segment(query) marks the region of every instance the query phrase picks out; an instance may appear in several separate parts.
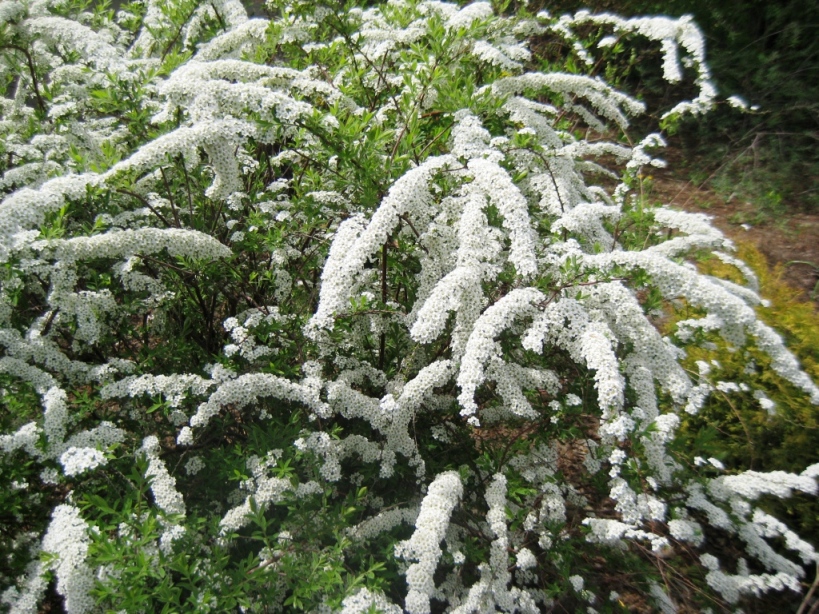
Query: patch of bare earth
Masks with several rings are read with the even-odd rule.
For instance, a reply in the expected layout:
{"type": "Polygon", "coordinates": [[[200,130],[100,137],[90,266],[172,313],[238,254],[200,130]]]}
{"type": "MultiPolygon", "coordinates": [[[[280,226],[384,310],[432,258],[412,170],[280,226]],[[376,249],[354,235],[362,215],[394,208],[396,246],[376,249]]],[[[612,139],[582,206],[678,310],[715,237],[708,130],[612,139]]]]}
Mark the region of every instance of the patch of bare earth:
{"type": "MultiPolygon", "coordinates": [[[[782,265],[783,269],[783,281],[800,290],[807,301],[819,282],[819,212],[800,212],[787,209],[786,214],[761,216],[759,207],[740,198],[727,199],[706,186],[697,185],[680,174],[679,166],[673,163],[676,151],[668,151],[666,157],[671,163],[666,169],[652,169],[653,180],[650,184],[649,200],[663,203],[675,208],[702,213],[712,216],[717,227],[733,240],[753,243],[767,259],[770,266],[782,265]]],[[[814,304],[819,306],[819,291],[814,296],[814,304]]]]}

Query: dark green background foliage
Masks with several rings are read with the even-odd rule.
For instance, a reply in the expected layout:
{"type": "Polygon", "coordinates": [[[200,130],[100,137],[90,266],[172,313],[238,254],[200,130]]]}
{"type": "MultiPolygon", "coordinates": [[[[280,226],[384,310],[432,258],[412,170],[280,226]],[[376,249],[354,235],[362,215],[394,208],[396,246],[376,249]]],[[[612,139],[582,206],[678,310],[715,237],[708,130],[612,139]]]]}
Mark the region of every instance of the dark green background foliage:
{"type": "MultiPolygon", "coordinates": [[[[819,204],[819,5],[815,0],[785,0],[779,3],[760,0],[558,0],[554,2],[537,0],[530,3],[529,10],[547,9],[553,14],[586,9],[596,12],[612,12],[627,16],[662,14],[677,16],[691,14],[706,36],[708,61],[721,96],[739,95],[760,109],[750,113],[740,113],[725,103],[707,117],[685,123],[681,128],[679,142],[692,154],[703,157],[717,169],[729,154],[737,159],[721,169],[730,182],[748,180],[751,184],[748,196],[757,197],[776,191],[786,208],[816,211],[819,204]]],[[[656,64],[635,62],[627,76],[630,86],[638,85],[643,97],[655,102],[668,98],[668,86],[660,78],[656,64]]]]}

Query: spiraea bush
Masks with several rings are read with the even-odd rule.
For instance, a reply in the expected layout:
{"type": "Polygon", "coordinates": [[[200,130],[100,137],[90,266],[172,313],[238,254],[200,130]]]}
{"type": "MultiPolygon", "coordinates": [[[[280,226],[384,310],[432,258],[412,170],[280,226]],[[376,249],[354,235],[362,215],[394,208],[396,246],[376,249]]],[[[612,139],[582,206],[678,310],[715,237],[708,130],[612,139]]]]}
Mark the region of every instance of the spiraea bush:
{"type": "MultiPolygon", "coordinates": [[[[628,119],[645,111],[643,103],[605,83],[605,65],[630,44],[654,43],[664,76],[697,92],[665,113],[667,118],[706,113],[713,99],[700,33],[689,19],[494,14],[491,4],[395,0],[369,8],[273,1],[267,19],[250,19],[237,0],[133,2],[116,13],[80,0],[5,0],[0,3],[0,74],[2,78],[0,365],[3,407],[0,441],[0,604],[10,612],[184,611],[503,612],[732,609],[768,592],[800,592],[817,555],[813,547],[757,503],[763,498],[816,493],[819,464],[767,473],[698,457],[681,443],[680,416],[696,416],[717,392],[749,385],[709,370],[685,371],[686,356],[719,340],[739,355],[751,346],[766,356],[764,366],[815,406],[819,391],[771,327],[757,317],[753,275],[738,283],[707,276],[692,261],[705,250],[747,275],[728,240],[702,216],[647,206],[634,196],[635,178],[663,144],[659,134],[631,135],[628,119]],[[563,66],[531,52],[552,39],[573,50],[563,66]],[[665,335],[660,332],[671,304],[692,310],[665,335]]],[[[750,393],[762,415],[771,410],[763,377],[750,393]]]]}

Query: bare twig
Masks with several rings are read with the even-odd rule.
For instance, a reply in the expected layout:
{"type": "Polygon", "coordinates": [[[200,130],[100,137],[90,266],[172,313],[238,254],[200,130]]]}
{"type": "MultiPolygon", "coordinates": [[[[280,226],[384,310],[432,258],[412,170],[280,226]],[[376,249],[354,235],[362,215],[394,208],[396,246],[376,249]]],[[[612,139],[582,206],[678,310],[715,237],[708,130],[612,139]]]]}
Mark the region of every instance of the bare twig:
{"type": "Polygon", "coordinates": [[[168,227],[172,227],[168,220],[156,209],[142,196],[136,193],[129,190],[122,188],[118,188],[117,192],[130,196],[138,200],[153,213],[168,227]]]}
{"type": "Polygon", "coordinates": [[[39,84],[33,59],[28,50],[21,46],[13,44],[0,45],[0,48],[14,49],[24,54],[32,81],[34,92],[38,107],[43,114],[47,116],[47,109],[45,101],[40,93],[39,84]]]}
{"type": "MultiPolygon", "coordinates": [[[[381,266],[381,293],[382,303],[386,305],[388,296],[387,279],[387,274],[388,270],[387,263],[389,241],[387,241],[382,245],[381,266]]],[[[386,349],[386,333],[385,331],[380,334],[379,349],[379,370],[383,370],[384,366],[386,349]]]]}
{"type": "Polygon", "coordinates": [[[819,563],[817,566],[817,574],[809,590],[796,613],[797,614],[804,614],[806,611],[809,614],[813,614],[819,607],[819,599],[811,606],[809,610],[807,609],[814,594],[819,586],[819,563]]]}

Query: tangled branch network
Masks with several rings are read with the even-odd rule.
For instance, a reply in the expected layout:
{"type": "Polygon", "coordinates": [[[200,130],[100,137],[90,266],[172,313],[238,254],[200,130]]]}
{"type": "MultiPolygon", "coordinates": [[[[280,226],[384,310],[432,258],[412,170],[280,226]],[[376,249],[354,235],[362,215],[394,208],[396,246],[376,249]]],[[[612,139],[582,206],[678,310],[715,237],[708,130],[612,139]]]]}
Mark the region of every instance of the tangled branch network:
{"type": "Polygon", "coordinates": [[[271,0],[266,19],[250,19],[238,0],[139,0],[114,11],[77,0],[1,0],[0,5],[0,341],[2,521],[0,525],[0,609],[36,613],[44,602],[72,613],[112,611],[515,612],[620,610],[613,582],[664,613],[684,604],[718,612],[768,591],[801,590],[805,570],[817,562],[816,550],[772,514],[762,500],[816,493],[819,463],[801,473],[761,472],[701,460],[678,445],[683,420],[697,414],[715,390],[754,395],[762,411],[776,412],[765,390],[720,380],[714,364],[686,369],[687,349],[721,343],[742,354],[751,346],[766,352],[771,377],[819,405],[819,390],[754,307],[761,302],[752,273],[706,216],[644,203],[637,190],[644,167],[661,165],[662,136],[629,127],[646,105],[616,88],[618,54],[636,48],[690,99],[660,111],[664,124],[708,112],[715,100],[699,31],[688,17],[626,19],[607,14],[499,16],[486,1],[461,6],[430,0],[394,0],[364,8],[271,0]],[[747,279],[744,285],[706,276],[692,262],[702,253],[715,253],[747,279]],[[689,317],[669,327],[666,316],[684,306],[689,317]]]}

